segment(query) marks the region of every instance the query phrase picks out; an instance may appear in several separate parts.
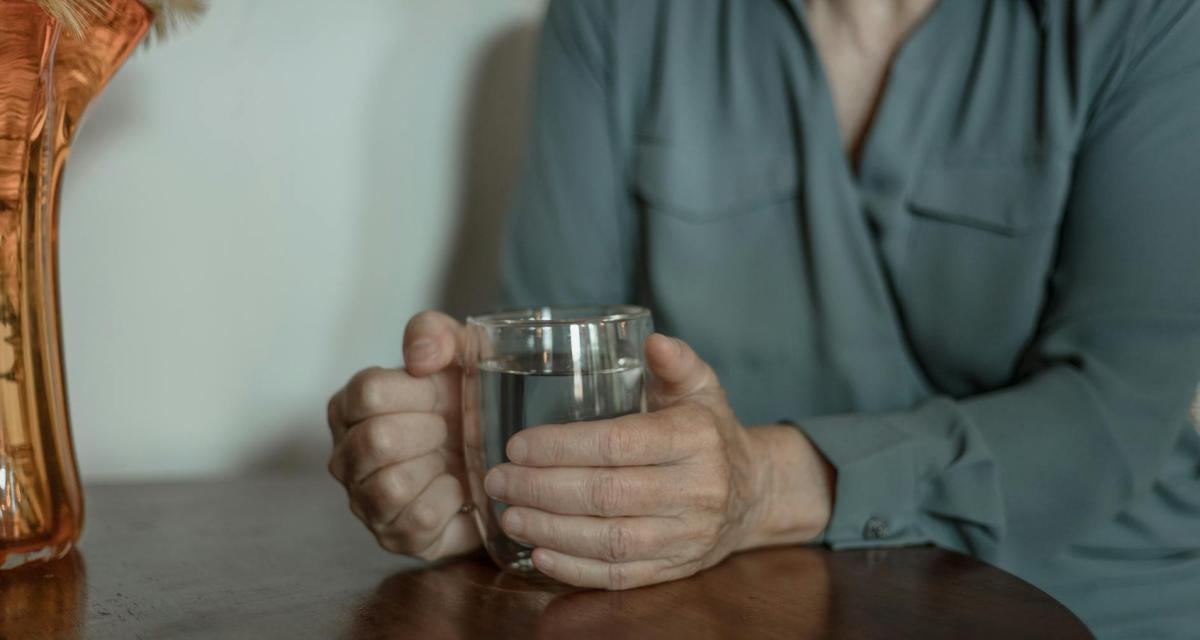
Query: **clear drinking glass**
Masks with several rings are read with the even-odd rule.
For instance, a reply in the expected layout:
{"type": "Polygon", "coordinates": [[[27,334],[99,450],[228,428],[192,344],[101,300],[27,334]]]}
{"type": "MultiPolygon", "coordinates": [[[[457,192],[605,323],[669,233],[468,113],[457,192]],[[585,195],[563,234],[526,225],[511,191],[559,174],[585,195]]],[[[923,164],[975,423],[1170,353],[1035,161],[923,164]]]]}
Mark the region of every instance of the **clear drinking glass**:
{"type": "Polygon", "coordinates": [[[489,499],[483,489],[483,477],[494,466],[508,461],[505,450],[508,438],[524,428],[547,424],[558,424],[616,417],[646,410],[643,386],[643,343],[653,330],[650,311],[636,306],[541,307],[468,318],[463,383],[464,457],[476,521],[487,551],[502,569],[523,574],[535,573],[531,557],[532,547],[510,540],[499,527],[499,517],[508,505],[489,499]]]}

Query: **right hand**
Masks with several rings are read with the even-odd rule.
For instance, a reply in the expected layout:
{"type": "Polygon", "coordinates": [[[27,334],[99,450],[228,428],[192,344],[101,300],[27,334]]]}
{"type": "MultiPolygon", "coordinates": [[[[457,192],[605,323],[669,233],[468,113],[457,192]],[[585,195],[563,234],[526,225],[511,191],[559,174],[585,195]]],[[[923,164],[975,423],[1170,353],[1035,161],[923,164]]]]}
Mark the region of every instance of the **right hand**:
{"type": "Polygon", "coordinates": [[[464,336],[464,326],[445,314],[429,311],[414,316],[408,323],[404,338],[405,369],[368,368],[359,372],[329,400],[328,419],[334,443],[328,471],[348,489],[351,510],[372,532],[381,546],[390,551],[432,560],[473,550],[481,543],[472,515],[459,511],[467,500],[461,437],[461,367],[459,362],[464,336]]]}

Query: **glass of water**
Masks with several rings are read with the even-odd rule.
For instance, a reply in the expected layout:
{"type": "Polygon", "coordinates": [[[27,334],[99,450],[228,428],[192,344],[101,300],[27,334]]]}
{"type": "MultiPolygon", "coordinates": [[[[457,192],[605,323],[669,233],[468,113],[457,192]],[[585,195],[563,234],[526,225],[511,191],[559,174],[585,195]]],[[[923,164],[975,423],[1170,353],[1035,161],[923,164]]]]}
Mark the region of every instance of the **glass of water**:
{"type": "Polygon", "coordinates": [[[494,466],[508,461],[505,448],[510,437],[524,428],[547,424],[559,424],[616,417],[646,410],[643,386],[643,343],[653,330],[650,312],[634,305],[533,308],[468,318],[463,381],[464,458],[476,522],[488,552],[502,569],[523,574],[535,573],[530,547],[507,538],[498,522],[507,505],[490,499],[483,490],[483,477],[494,466]]]}

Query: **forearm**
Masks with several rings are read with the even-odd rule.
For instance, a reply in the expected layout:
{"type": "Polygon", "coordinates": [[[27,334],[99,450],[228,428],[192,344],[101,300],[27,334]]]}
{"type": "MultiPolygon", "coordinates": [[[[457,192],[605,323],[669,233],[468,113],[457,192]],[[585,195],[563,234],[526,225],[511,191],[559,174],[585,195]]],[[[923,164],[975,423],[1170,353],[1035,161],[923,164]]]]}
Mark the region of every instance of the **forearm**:
{"type": "Polygon", "coordinates": [[[790,425],[768,425],[748,429],[755,466],[756,505],[752,512],[753,521],[748,534],[737,550],[810,542],[819,536],[829,521],[832,511],[836,472],[801,431],[790,425]]]}

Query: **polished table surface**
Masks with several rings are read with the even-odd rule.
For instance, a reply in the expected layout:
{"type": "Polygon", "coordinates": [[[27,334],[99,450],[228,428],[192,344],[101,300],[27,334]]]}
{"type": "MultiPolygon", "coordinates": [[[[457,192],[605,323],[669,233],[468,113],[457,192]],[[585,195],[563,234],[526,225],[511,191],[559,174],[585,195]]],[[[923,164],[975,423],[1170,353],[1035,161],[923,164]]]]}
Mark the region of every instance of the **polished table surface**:
{"type": "Polygon", "coordinates": [[[1090,638],[1080,621],[1049,596],[1015,577],[964,556],[924,547],[873,551],[836,552],[806,547],[779,548],[738,555],[691,579],[624,592],[591,591],[533,583],[497,572],[485,558],[475,557],[432,565],[385,553],[349,513],[343,491],[327,477],[295,476],[184,483],[97,485],[87,489],[88,522],[79,551],[59,561],[0,573],[0,639],[74,638],[472,638],[476,637],[591,638],[1013,638],[1090,638]]]}

